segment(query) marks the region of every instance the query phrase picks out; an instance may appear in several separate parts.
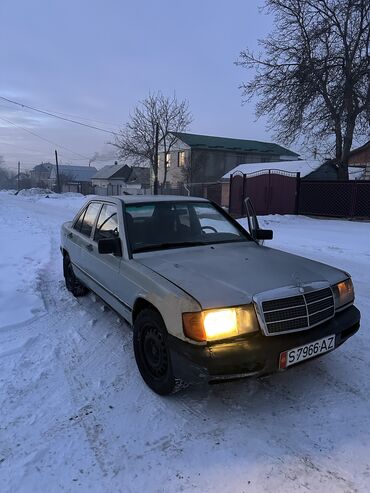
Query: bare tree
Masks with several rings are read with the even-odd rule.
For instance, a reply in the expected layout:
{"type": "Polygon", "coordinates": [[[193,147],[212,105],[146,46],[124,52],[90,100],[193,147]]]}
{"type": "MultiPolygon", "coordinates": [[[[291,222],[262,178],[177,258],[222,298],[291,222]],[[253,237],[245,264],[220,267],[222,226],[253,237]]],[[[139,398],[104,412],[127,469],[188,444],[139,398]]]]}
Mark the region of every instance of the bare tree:
{"type": "MultiPolygon", "coordinates": [[[[129,122],[125,126],[119,133],[113,144],[118,148],[118,154],[121,159],[129,159],[135,164],[140,164],[144,161],[149,162],[153,171],[154,179],[154,194],[158,194],[158,144],[165,155],[170,151],[177,139],[170,132],[180,132],[186,130],[192,121],[192,118],[187,100],[178,101],[176,96],[168,97],[159,92],[154,94],[150,94],[142,101],[138,105],[130,116],[129,122]]],[[[165,183],[167,175],[167,164],[165,158],[163,183],[165,183]]]]}
{"type": "Polygon", "coordinates": [[[319,142],[326,143],[332,138],[335,142],[335,161],[338,166],[340,179],[348,179],[348,161],[353,139],[369,138],[370,118],[370,0],[266,0],[265,10],[274,15],[275,29],[267,38],[259,41],[263,54],[256,55],[248,49],[241,52],[237,65],[255,70],[253,78],[242,85],[244,99],[249,100],[256,95],[259,99],[256,108],[256,116],[269,115],[270,121],[269,128],[275,131],[275,135],[284,142],[290,143],[303,136],[306,144],[314,141],[314,148],[319,142]]]}

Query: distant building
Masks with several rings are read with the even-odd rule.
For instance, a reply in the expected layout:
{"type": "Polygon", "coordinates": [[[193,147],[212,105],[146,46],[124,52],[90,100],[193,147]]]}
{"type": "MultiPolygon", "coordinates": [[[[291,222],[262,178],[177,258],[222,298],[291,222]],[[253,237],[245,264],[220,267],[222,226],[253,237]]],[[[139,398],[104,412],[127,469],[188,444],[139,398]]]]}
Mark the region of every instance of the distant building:
{"type": "Polygon", "coordinates": [[[353,149],[350,153],[349,159],[349,163],[351,166],[362,167],[365,171],[365,179],[370,180],[370,140],[359,148],[353,149]]]}
{"type": "MultiPolygon", "coordinates": [[[[91,186],[91,178],[98,170],[92,166],[68,165],[58,165],[61,190],[64,191],[71,191],[85,193],[85,189],[91,186]]],[[[41,163],[33,168],[30,172],[32,185],[52,189],[50,190],[55,190],[57,186],[57,172],[55,164],[47,163],[41,163]]]]}
{"type": "Polygon", "coordinates": [[[150,168],[115,164],[106,166],[96,172],[92,179],[92,184],[95,188],[95,193],[105,195],[129,193],[134,194],[142,190],[150,187],[150,168]]]}
{"type": "Polygon", "coordinates": [[[162,152],[159,156],[159,182],[163,183],[165,163],[167,167],[166,184],[174,187],[186,183],[203,183],[217,182],[226,173],[241,163],[248,163],[296,160],[299,155],[277,144],[257,141],[210,136],[176,132],[172,134],[178,138],[172,151],[166,155],[162,152]]]}
{"type": "Polygon", "coordinates": [[[48,162],[46,163],[42,163],[36,166],[30,171],[30,175],[32,186],[37,186],[46,188],[50,188],[49,184],[50,174],[52,169],[55,165],[48,162]]]}
{"type": "MultiPolygon", "coordinates": [[[[90,166],[64,165],[59,165],[59,174],[61,185],[68,185],[87,184],[91,185],[91,181],[92,177],[96,174],[97,168],[90,166]]],[[[57,177],[56,166],[53,166],[50,175],[50,180],[54,188],[57,182],[57,177]]]]}

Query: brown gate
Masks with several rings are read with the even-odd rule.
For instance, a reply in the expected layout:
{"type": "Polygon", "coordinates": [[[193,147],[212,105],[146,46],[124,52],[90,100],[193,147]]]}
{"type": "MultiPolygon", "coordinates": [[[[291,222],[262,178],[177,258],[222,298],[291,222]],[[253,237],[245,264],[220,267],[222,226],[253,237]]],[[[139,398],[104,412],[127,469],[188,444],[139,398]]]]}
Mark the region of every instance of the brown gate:
{"type": "Polygon", "coordinates": [[[243,174],[239,172],[234,173],[230,178],[230,186],[229,213],[236,217],[241,217],[245,215],[244,204],[244,198],[250,197],[255,209],[257,215],[276,214],[297,214],[298,194],[300,178],[299,173],[294,173],[277,170],[265,170],[249,174],[243,174]]]}

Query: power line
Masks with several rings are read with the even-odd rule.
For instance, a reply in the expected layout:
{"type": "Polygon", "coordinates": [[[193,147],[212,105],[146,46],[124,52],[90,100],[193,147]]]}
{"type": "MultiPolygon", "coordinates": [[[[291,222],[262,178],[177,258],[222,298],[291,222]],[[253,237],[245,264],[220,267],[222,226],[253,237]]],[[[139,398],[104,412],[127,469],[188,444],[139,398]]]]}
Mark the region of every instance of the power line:
{"type": "MultiPolygon", "coordinates": [[[[27,152],[35,155],[35,160],[43,159],[48,154],[42,151],[37,151],[33,149],[26,148],[17,144],[6,142],[1,142],[0,140],[0,148],[3,146],[10,146],[14,147],[18,150],[26,151],[27,152]]],[[[69,162],[72,161],[77,161],[81,162],[82,158],[71,158],[67,156],[63,153],[59,153],[59,154],[63,159],[64,160],[69,162]]],[[[34,165],[35,161],[28,161],[26,162],[22,159],[21,158],[22,164],[27,164],[34,165]]],[[[83,158],[87,160],[89,158],[83,158]]]]}
{"type": "Polygon", "coordinates": [[[55,142],[49,140],[30,130],[18,125],[11,121],[0,116],[0,120],[4,121],[18,128],[22,129],[22,130],[31,134],[42,140],[47,142],[52,145],[63,149],[80,157],[81,158],[89,160],[90,158],[81,154],[78,153],[62,145],[55,142]]]}
{"type": "MultiPolygon", "coordinates": [[[[72,114],[61,112],[54,110],[48,110],[50,113],[69,117],[76,119],[87,121],[104,124],[107,125],[112,125],[116,127],[120,127],[123,125],[116,122],[109,122],[96,119],[88,118],[79,115],[79,116],[72,114]]],[[[8,109],[12,109],[14,106],[10,104],[1,103],[2,107],[8,109]]],[[[26,107],[23,109],[27,109],[26,107]]],[[[45,111],[47,110],[42,110],[45,111]]]]}
{"type": "Polygon", "coordinates": [[[19,102],[0,96],[0,99],[24,108],[26,108],[39,113],[59,119],[65,121],[96,130],[100,131],[114,135],[118,135],[118,133],[92,125],[87,124],[79,121],[63,117],[54,113],[44,110],[29,106],[19,102]]]}

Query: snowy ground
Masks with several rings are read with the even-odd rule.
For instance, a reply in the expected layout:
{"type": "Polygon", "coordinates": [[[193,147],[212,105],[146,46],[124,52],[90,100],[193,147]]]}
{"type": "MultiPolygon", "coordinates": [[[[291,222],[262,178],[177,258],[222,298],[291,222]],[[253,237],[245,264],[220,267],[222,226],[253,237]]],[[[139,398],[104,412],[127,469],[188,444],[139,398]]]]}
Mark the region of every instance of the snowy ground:
{"type": "Polygon", "coordinates": [[[357,305],[362,311],[362,329],[356,336],[335,352],[284,373],[261,380],[251,380],[193,389],[168,398],[159,398],[142,383],[134,362],[130,329],[91,295],[76,302],[63,286],[59,248],[59,223],[72,217],[84,199],[78,197],[58,198],[21,197],[0,193],[0,394],[0,492],[167,492],[190,491],[231,493],[248,492],[368,492],[370,488],[370,224],[341,221],[327,221],[293,217],[270,217],[264,220],[265,225],[274,229],[275,238],[270,245],[336,265],[351,272],[356,287],[357,305]]]}

